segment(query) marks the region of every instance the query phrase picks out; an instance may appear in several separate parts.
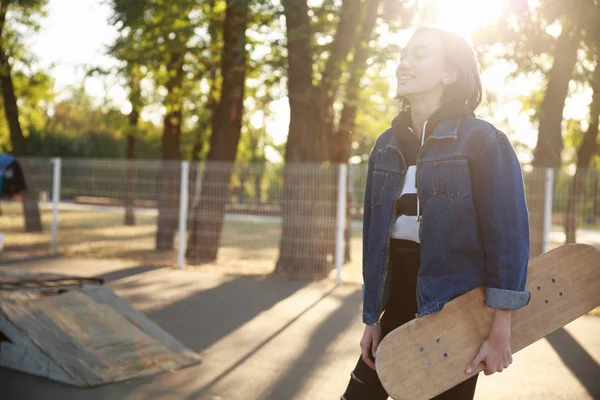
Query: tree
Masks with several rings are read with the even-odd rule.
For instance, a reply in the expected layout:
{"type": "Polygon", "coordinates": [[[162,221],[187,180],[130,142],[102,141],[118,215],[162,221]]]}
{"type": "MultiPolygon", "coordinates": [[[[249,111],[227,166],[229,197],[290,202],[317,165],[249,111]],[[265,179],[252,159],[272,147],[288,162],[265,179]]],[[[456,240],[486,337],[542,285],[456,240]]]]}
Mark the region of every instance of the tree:
{"type": "Polygon", "coordinates": [[[308,269],[315,277],[323,277],[329,272],[328,251],[332,249],[329,222],[332,216],[331,212],[335,199],[335,192],[329,184],[334,177],[330,168],[322,167],[329,158],[327,137],[333,118],[333,103],[341,76],[342,66],[351,49],[353,30],[360,16],[359,2],[347,0],[342,3],[334,38],[329,47],[329,54],[318,82],[313,71],[314,53],[308,3],[304,0],[284,0],[283,4],[286,21],[288,61],[287,73],[288,93],[290,108],[290,122],[285,154],[283,218],[282,235],[279,258],[275,272],[291,275],[305,274],[308,269]]]}
{"type": "Polygon", "coordinates": [[[577,221],[579,212],[579,205],[582,191],[588,176],[588,170],[591,161],[594,155],[600,155],[600,145],[598,142],[600,111],[600,29],[596,28],[596,31],[591,34],[591,41],[590,45],[592,56],[594,60],[594,69],[590,81],[590,85],[592,89],[592,99],[589,108],[589,124],[577,151],[576,170],[570,186],[564,223],[564,227],[566,236],[566,243],[572,243],[576,242],[577,221]]]}
{"type": "MultiPolygon", "coordinates": [[[[344,103],[341,93],[348,79],[352,79],[351,86],[361,81],[360,72],[353,66],[356,76],[347,73],[352,55],[371,33],[368,27],[376,11],[381,11],[382,21],[386,22],[392,33],[395,26],[406,22],[403,17],[404,3],[385,0],[381,3],[374,1],[324,1],[320,6],[309,8],[305,0],[288,0],[282,2],[286,19],[288,66],[288,93],[290,108],[290,127],[285,153],[283,221],[279,260],[275,269],[275,273],[310,275],[317,278],[327,275],[331,265],[328,260],[334,247],[335,208],[337,179],[337,168],[331,168],[332,153],[336,148],[338,160],[347,159],[343,151],[345,138],[335,126],[338,118],[334,105],[344,103]]],[[[343,123],[348,125],[353,115],[348,108],[343,123]]],[[[358,53],[357,64],[362,61],[361,49],[358,53]]],[[[352,95],[352,86],[346,90],[352,95]]]]}
{"type": "Polygon", "coordinates": [[[224,18],[223,1],[210,0],[204,5],[205,9],[204,13],[208,22],[208,33],[210,41],[201,55],[203,65],[198,74],[198,80],[200,84],[193,86],[190,91],[192,94],[191,107],[198,119],[194,129],[195,138],[191,156],[192,165],[190,171],[189,183],[190,202],[189,200],[190,212],[189,224],[191,231],[188,248],[199,246],[197,242],[199,236],[196,231],[198,224],[198,216],[196,211],[201,191],[199,179],[202,175],[200,160],[205,160],[210,137],[211,119],[218,101],[218,83],[223,31],[222,27],[224,18]],[[208,92],[203,88],[204,84],[209,88],[208,92]]]}
{"type": "Polygon", "coordinates": [[[554,168],[561,168],[561,154],[563,149],[562,132],[562,115],[568,93],[568,87],[573,75],[575,64],[577,60],[577,51],[580,47],[581,33],[576,26],[567,23],[557,41],[554,53],[554,61],[550,70],[546,88],[542,102],[539,109],[539,123],[537,144],[534,151],[533,165],[537,167],[554,168]]]}
{"type": "Polygon", "coordinates": [[[532,165],[536,167],[529,178],[527,200],[530,213],[530,255],[535,256],[543,253],[544,212],[545,192],[544,188],[546,168],[560,168],[562,163],[563,140],[562,133],[563,110],[568,93],[569,83],[575,76],[578,51],[585,36],[591,32],[596,25],[598,14],[598,7],[590,0],[580,0],[569,3],[551,0],[541,1],[537,7],[530,10],[526,8],[508,9],[504,16],[490,29],[477,35],[479,42],[488,44],[503,43],[505,51],[502,56],[517,63],[518,68],[515,74],[531,72],[535,70],[542,71],[546,79],[546,85],[535,115],[538,122],[538,139],[534,150],[532,165]],[[560,33],[556,38],[548,33],[550,26],[560,26],[560,33]]]}
{"type": "Polygon", "coordinates": [[[155,79],[154,83],[156,87],[163,87],[166,92],[162,102],[165,110],[163,121],[162,150],[163,167],[158,200],[159,207],[158,225],[156,237],[156,250],[169,250],[174,248],[174,236],[177,226],[177,217],[179,190],[179,164],[175,162],[181,159],[181,137],[183,122],[183,110],[185,97],[184,88],[186,81],[186,70],[192,62],[193,51],[202,46],[193,43],[195,29],[203,23],[200,3],[189,0],[177,0],[166,2],[159,0],[142,0],[134,2],[126,0],[113,0],[113,22],[121,24],[120,32],[130,51],[130,57],[151,70],[155,79]]]}
{"type": "MultiPolygon", "coordinates": [[[[329,143],[330,149],[330,159],[334,164],[348,163],[352,150],[353,136],[356,126],[357,113],[359,108],[361,87],[360,82],[365,77],[367,69],[367,60],[378,51],[369,45],[375,36],[375,28],[380,6],[384,0],[362,2],[362,20],[358,27],[356,40],[348,70],[348,80],[345,85],[345,96],[343,100],[343,106],[338,124],[330,133],[329,143]]],[[[345,243],[344,262],[349,262],[351,257],[351,214],[352,202],[348,191],[346,204],[346,223],[344,235],[345,243]]],[[[411,20],[412,15],[408,14],[398,18],[402,26],[411,20]]],[[[349,173],[348,178],[348,188],[351,183],[349,173]]],[[[395,16],[398,13],[390,13],[395,16]]]]}
{"type": "Polygon", "coordinates": [[[112,69],[106,70],[99,68],[93,68],[88,74],[97,73],[101,75],[107,76],[111,74],[115,74],[124,80],[123,85],[129,89],[129,94],[128,98],[131,109],[127,116],[126,141],[126,145],[125,156],[127,160],[126,165],[125,185],[123,194],[124,206],[124,224],[128,226],[135,226],[135,220],[134,208],[135,204],[135,193],[138,164],[134,161],[137,157],[136,145],[138,140],[139,132],[139,120],[146,101],[142,92],[142,82],[146,74],[147,69],[143,64],[144,60],[139,58],[134,49],[128,34],[118,37],[114,44],[110,47],[108,53],[117,59],[123,61],[122,65],[112,69]]]}
{"type": "Polygon", "coordinates": [[[209,188],[201,193],[199,206],[194,209],[194,222],[187,253],[188,262],[194,264],[216,260],[219,247],[225,207],[233,165],[236,155],[242,127],[243,107],[246,72],[246,29],[248,24],[249,0],[228,0],[223,28],[223,40],[221,72],[222,80],[220,98],[213,113],[209,152],[202,186],[209,188]]]}
{"type": "Polygon", "coordinates": [[[128,117],[127,147],[126,154],[127,163],[124,202],[125,211],[124,220],[124,224],[128,226],[135,226],[135,216],[134,212],[135,204],[135,192],[137,176],[137,164],[135,161],[137,157],[136,144],[139,131],[139,120],[141,111],[143,107],[143,100],[141,87],[141,83],[143,76],[140,66],[133,63],[128,63],[126,69],[126,73],[129,83],[129,100],[131,107],[128,117]]]}
{"type": "Polygon", "coordinates": [[[532,256],[540,255],[543,251],[544,212],[545,194],[544,185],[546,181],[543,172],[548,168],[560,169],[561,163],[561,157],[563,148],[562,131],[562,119],[563,111],[568,92],[568,87],[573,75],[573,71],[577,60],[577,51],[580,47],[581,35],[576,27],[567,24],[557,41],[553,66],[548,76],[548,82],[539,111],[538,141],[534,151],[533,166],[538,168],[534,170],[528,200],[528,206],[530,210],[530,228],[531,232],[530,247],[530,252],[532,256]]]}
{"type": "MultiPolygon", "coordinates": [[[[9,128],[12,151],[16,156],[24,156],[28,155],[27,141],[23,133],[19,113],[19,108],[15,91],[11,61],[14,55],[21,45],[17,31],[10,29],[6,18],[9,12],[13,12],[21,24],[27,28],[34,30],[38,28],[36,17],[43,15],[46,0],[0,0],[0,86],[2,90],[2,95],[5,115],[9,128]]],[[[25,221],[25,232],[42,232],[41,220],[34,183],[26,177],[28,189],[22,194],[23,210],[25,221]]]]}

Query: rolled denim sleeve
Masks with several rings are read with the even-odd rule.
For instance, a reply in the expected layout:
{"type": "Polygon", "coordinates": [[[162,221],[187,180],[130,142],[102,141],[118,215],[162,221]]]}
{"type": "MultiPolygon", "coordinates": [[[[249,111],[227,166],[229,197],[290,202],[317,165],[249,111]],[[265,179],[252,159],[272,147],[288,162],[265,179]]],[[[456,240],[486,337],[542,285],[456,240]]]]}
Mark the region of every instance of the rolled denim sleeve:
{"type": "Polygon", "coordinates": [[[486,305],[491,308],[512,310],[524,307],[529,303],[530,293],[525,288],[529,255],[529,221],[524,188],[522,171],[514,150],[504,133],[496,131],[491,139],[487,142],[476,161],[472,173],[472,190],[478,217],[480,232],[484,247],[487,289],[486,290],[486,305]]]}

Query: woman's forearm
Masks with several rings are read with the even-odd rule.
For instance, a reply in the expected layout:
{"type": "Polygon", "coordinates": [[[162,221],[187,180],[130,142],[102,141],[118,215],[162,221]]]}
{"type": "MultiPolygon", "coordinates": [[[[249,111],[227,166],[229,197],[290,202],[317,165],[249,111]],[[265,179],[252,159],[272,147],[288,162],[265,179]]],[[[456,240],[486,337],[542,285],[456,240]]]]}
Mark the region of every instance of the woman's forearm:
{"type": "Polygon", "coordinates": [[[508,340],[510,337],[511,315],[511,310],[496,309],[494,313],[492,324],[490,331],[490,337],[500,338],[508,340]]]}

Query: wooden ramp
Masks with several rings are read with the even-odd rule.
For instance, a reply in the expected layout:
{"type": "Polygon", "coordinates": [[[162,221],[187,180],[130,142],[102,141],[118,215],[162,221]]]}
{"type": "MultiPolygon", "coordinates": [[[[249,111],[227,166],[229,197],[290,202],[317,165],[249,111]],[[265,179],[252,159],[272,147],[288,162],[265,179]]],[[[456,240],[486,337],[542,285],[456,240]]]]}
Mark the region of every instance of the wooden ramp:
{"type": "Polygon", "coordinates": [[[110,289],[93,280],[45,274],[24,274],[20,271],[4,269],[0,270],[0,366],[22,371],[79,387],[90,387],[173,370],[199,363],[200,359],[157,325],[117,296],[110,289]],[[22,273],[21,279],[14,279],[22,273]]]}
{"type": "Polygon", "coordinates": [[[23,295],[28,295],[36,293],[43,293],[47,292],[52,293],[92,285],[99,285],[103,284],[103,280],[98,278],[91,278],[54,274],[26,271],[14,268],[7,268],[3,267],[0,271],[0,293],[9,292],[24,291],[23,295]]]}

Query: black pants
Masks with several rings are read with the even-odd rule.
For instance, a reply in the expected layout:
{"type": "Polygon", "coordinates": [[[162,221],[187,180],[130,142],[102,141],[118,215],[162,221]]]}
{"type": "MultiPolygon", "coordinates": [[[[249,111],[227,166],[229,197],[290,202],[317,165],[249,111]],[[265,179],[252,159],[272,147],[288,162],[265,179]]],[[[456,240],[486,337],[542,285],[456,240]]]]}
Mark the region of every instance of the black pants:
{"type": "MultiPolygon", "coordinates": [[[[381,320],[382,338],[396,328],[413,319],[417,311],[416,288],[418,270],[420,262],[420,253],[416,244],[404,241],[392,240],[390,250],[390,262],[392,285],[391,297],[381,320]]],[[[388,395],[383,388],[375,371],[365,364],[360,356],[353,373],[357,380],[351,377],[344,395],[344,400],[383,400],[388,399],[388,395]]],[[[435,398],[437,400],[473,400],[477,379],[477,375],[474,376],[435,398]]]]}

